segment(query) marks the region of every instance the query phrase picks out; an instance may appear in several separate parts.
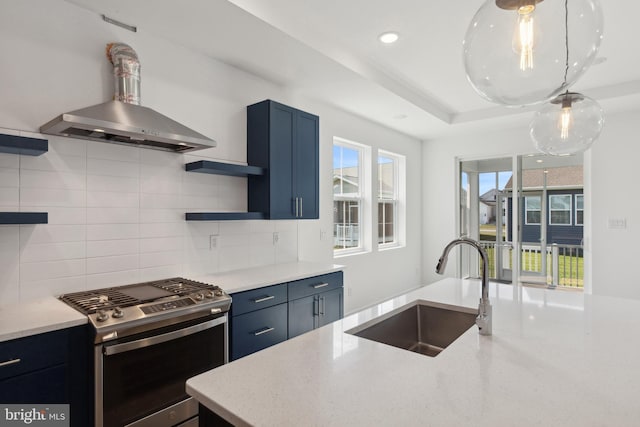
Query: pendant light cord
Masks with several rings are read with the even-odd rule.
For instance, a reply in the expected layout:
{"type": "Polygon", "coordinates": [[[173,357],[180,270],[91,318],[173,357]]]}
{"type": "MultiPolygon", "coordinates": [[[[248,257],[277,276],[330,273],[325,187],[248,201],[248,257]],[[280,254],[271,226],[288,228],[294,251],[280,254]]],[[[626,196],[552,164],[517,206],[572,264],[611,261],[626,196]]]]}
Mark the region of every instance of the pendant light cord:
{"type": "Polygon", "coordinates": [[[569,51],[568,28],[568,0],[565,0],[565,53],[566,51],[565,68],[563,85],[566,85],[569,67],[569,51]]]}

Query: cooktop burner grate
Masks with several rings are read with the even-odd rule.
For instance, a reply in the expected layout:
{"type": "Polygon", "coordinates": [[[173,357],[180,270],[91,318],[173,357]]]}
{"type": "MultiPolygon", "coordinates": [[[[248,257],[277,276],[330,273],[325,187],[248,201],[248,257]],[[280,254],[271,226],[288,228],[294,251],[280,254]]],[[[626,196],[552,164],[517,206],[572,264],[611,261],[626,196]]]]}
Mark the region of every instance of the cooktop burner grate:
{"type": "Polygon", "coordinates": [[[200,290],[208,289],[215,290],[220,288],[213,285],[181,278],[167,279],[130,285],[64,294],[58,298],[77,310],[87,315],[95,313],[101,309],[111,309],[117,307],[127,307],[173,296],[184,296],[200,290]]]}

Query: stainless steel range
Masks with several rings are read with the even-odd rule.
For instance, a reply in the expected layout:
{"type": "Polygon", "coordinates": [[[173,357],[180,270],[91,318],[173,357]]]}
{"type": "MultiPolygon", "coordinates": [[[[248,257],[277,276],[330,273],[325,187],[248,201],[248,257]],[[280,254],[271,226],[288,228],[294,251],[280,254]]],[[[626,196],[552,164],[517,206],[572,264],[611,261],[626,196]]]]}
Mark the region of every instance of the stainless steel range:
{"type": "Polygon", "coordinates": [[[167,279],[62,295],[60,299],[86,315],[94,330],[95,414],[95,426],[198,426],[198,404],[185,393],[185,383],[188,378],[228,362],[228,312],[232,298],[217,286],[182,278],[167,279]]]}

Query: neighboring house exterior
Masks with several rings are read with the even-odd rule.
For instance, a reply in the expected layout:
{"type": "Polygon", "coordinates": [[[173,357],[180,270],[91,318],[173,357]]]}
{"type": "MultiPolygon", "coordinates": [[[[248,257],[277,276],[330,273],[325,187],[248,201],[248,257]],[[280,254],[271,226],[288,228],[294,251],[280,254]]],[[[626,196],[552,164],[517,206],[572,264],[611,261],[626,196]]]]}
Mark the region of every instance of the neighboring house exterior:
{"type": "MultiPolygon", "coordinates": [[[[522,242],[537,244],[541,241],[541,226],[546,226],[547,234],[547,244],[555,243],[560,244],[581,245],[583,237],[584,211],[583,180],[583,170],[581,166],[568,167],[543,169],[523,170],[523,200],[521,220],[522,228],[522,242]],[[545,204],[542,200],[545,181],[546,174],[546,207],[544,216],[542,210],[545,204]],[[542,220],[546,215],[546,221],[542,225],[542,220]]],[[[512,182],[510,178],[505,187],[505,192],[512,193],[512,182]]],[[[508,197],[508,218],[512,213],[512,198],[508,197]]],[[[512,229],[508,227],[508,239],[512,241],[512,229]]]]}
{"type": "Polygon", "coordinates": [[[495,223],[496,219],[496,206],[497,196],[499,192],[495,189],[491,189],[485,193],[480,196],[479,201],[479,224],[490,224],[495,223]]]}

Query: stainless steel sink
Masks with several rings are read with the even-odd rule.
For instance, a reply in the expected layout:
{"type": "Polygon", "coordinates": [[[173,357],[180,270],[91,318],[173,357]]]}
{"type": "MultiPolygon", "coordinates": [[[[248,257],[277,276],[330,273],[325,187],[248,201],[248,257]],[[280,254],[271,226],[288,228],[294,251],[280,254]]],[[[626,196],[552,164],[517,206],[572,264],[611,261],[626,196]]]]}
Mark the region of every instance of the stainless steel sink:
{"type": "Polygon", "coordinates": [[[466,331],[475,324],[475,320],[478,313],[477,309],[447,305],[425,301],[417,301],[350,330],[347,333],[432,357],[436,356],[466,331]]]}

